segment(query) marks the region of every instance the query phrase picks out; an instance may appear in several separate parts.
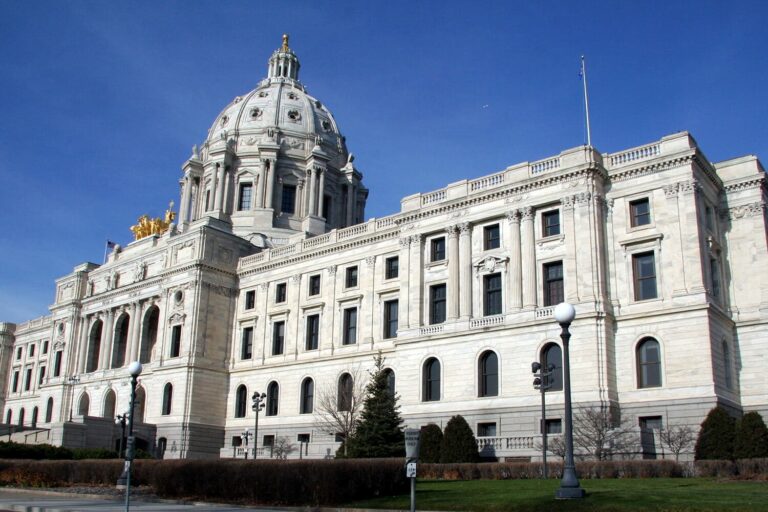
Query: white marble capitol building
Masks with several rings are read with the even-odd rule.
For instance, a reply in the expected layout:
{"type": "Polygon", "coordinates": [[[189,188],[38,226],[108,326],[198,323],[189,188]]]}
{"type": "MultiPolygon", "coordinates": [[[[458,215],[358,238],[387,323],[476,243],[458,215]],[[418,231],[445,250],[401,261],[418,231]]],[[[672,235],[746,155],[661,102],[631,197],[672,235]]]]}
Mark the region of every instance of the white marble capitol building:
{"type": "MultiPolygon", "coordinates": [[[[317,400],[324,391],[349,384],[350,375],[366,375],[378,350],[384,355],[407,425],[444,424],[453,414],[464,414],[485,450],[500,457],[535,457],[540,427],[540,394],[532,387],[531,362],[540,358],[561,367],[560,329],[552,317],[553,305],[565,300],[574,304],[578,315],[571,327],[571,364],[574,407],[604,405],[648,429],[683,423],[697,426],[716,403],[737,412],[756,410],[768,417],[768,250],[765,171],[754,155],[712,164],[686,131],[610,155],[583,145],[539,161],[516,164],[493,174],[448,184],[442,189],[402,198],[400,211],[387,217],[364,220],[368,192],[332,113],[299,82],[299,60],[286,41],[269,57],[267,75],[254,90],[233,99],[213,122],[207,138],[182,166],[177,215],[143,220],[133,228],[136,240],[111,252],[105,264],[82,263],[57,281],[50,315],[19,324],[0,323],[2,432],[16,441],[113,448],[121,434],[113,419],[128,408],[130,389],[127,367],[132,360],[142,361],[136,418],[139,444],[165,458],[232,457],[244,429],[255,425],[250,396],[256,391],[266,393],[266,408],[259,417],[258,448],[284,436],[304,449],[303,456],[322,457],[340,445],[333,433],[318,427],[317,400]]],[[[563,397],[560,380],[548,394],[548,430],[556,434],[561,424],[563,397]]]]}

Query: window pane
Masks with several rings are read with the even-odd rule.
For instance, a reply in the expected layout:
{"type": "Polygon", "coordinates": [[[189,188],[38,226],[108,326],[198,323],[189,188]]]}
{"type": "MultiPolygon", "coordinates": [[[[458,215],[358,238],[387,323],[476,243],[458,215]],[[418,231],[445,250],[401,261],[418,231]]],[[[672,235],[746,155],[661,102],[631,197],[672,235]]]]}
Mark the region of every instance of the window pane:
{"type": "Polygon", "coordinates": [[[398,320],[398,299],[384,302],[384,338],[393,338],[397,336],[398,320]]]}
{"type": "Polygon", "coordinates": [[[633,255],[633,266],[635,286],[635,300],[645,300],[657,298],[657,292],[655,272],[655,266],[654,253],[645,253],[633,255]]]}
{"type": "Polygon", "coordinates": [[[238,210],[248,210],[251,208],[252,188],[252,184],[248,183],[240,184],[240,192],[238,204],[238,210]]]}
{"type": "Polygon", "coordinates": [[[499,273],[484,276],[484,316],[502,314],[502,305],[501,274],[499,273]]]}
{"type": "Polygon", "coordinates": [[[284,213],[293,214],[295,211],[295,205],[296,187],[292,186],[284,185],[282,190],[282,194],[281,211],[284,213]]]}
{"type": "Polygon", "coordinates": [[[500,235],[499,224],[484,227],[484,249],[486,250],[495,249],[500,247],[500,235]]]}
{"type": "Polygon", "coordinates": [[[554,262],[544,265],[544,306],[552,306],[558,304],[564,301],[563,267],[562,262],[554,262]]]}
{"type": "Polygon", "coordinates": [[[560,225],[559,210],[554,210],[543,213],[542,217],[543,223],[543,236],[554,236],[560,234],[560,225]]]}
{"type": "Polygon", "coordinates": [[[399,271],[399,258],[397,257],[386,258],[385,279],[392,279],[398,277],[399,271]]]}
{"type": "Polygon", "coordinates": [[[273,324],[273,340],[272,355],[280,355],[283,353],[284,341],[284,322],[280,321],[273,324]]]}
{"type": "Polygon", "coordinates": [[[353,267],[348,267],[346,270],[345,285],[347,288],[356,287],[358,283],[358,270],[357,265],[353,267]]]}
{"type": "Polygon", "coordinates": [[[630,202],[631,218],[631,225],[632,227],[650,224],[650,204],[648,198],[638,200],[630,202]]]}
{"type": "Polygon", "coordinates": [[[309,283],[309,295],[316,295],[320,293],[320,275],[314,275],[310,276],[309,283]]]}
{"type": "Polygon", "coordinates": [[[318,348],[319,334],[319,315],[311,315],[307,317],[306,324],[306,335],[305,346],[306,350],[314,350],[318,348]]]}
{"type": "Polygon", "coordinates": [[[352,344],[356,343],[356,335],[357,313],[357,308],[344,309],[344,323],[343,344],[352,344]]]}
{"type": "Polygon", "coordinates": [[[424,392],[423,401],[438,401],[440,398],[440,363],[434,358],[427,361],[424,366],[424,392]]]}
{"type": "Polygon", "coordinates": [[[498,360],[497,355],[493,352],[488,352],[482,356],[480,362],[480,382],[479,391],[481,397],[492,396],[498,396],[498,360]]]}
{"type": "Polygon", "coordinates": [[[243,329],[242,335],[241,346],[241,359],[252,359],[252,350],[253,330],[252,326],[247,328],[243,329]]]}
{"type": "Polygon", "coordinates": [[[446,285],[443,284],[430,287],[430,324],[436,324],[445,322],[446,312],[446,285]]]}
{"type": "Polygon", "coordinates": [[[660,347],[657,341],[649,338],[640,343],[637,350],[638,370],[638,387],[642,388],[651,387],[657,387],[661,386],[661,368],[660,347]]]}
{"type": "Polygon", "coordinates": [[[431,244],[431,260],[432,262],[444,260],[445,258],[445,237],[438,238],[432,239],[431,244]]]}
{"type": "Polygon", "coordinates": [[[545,364],[545,368],[553,367],[554,368],[551,374],[544,379],[545,385],[549,386],[546,391],[557,391],[562,390],[562,352],[560,346],[555,344],[551,344],[544,348],[544,353],[542,359],[545,364]]]}

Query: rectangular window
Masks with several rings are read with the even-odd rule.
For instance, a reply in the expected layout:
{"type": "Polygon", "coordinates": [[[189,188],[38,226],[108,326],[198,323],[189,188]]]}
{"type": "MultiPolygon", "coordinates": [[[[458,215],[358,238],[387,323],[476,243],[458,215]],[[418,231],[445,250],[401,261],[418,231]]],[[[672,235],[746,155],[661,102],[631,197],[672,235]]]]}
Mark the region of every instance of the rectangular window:
{"type": "Polygon", "coordinates": [[[710,258],[710,275],[712,286],[711,292],[715,299],[719,299],[720,295],[720,287],[719,264],[717,258],[710,258]]]}
{"type": "Polygon", "coordinates": [[[16,353],[16,359],[19,360],[22,358],[22,347],[18,347],[16,353]]]}
{"type": "Polygon", "coordinates": [[[502,280],[500,272],[483,276],[484,294],[484,315],[486,316],[502,314],[502,280]]]}
{"type": "Polygon", "coordinates": [[[561,231],[560,226],[560,218],[559,209],[547,211],[542,214],[543,237],[547,237],[552,236],[559,235],[561,231]]]}
{"type": "Polygon", "coordinates": [[[302,443],[309,443],[310,441],[310,434],[307,433],[297,434],[297,442],[302,443]]]}
{"type": "Polygon", "coordinates": [[[484,250],[496,249],[500,247],[500,233],[499,224],[493,224],[495,225],[486,226],[483,231],[484,237],[484,250]]]}
{"type": "Polygon", "coordinates": [[[331,200],[332,202],[331,196],[327,195],[324,195],[323,202],[322,215],[325,220],[326,220],[326,224],[329,220],[330,216],[331,200]]]}
{"type": "Polygon", "coordinates": [[[296,187],[291,185],[283,185],[282,192],[281,211],[287,214],[291,214],[295,213],[295,207],[296,187]]]}
{"type": "Polygon", "coordinates": [[[19,371],[17,370],[18,371],[14,371],[12,385],[12,392],[14,392],[14,393],[18,391],[19,371]]]}
{"type": "Polygon", "coordinates": [[[344,309],[343,316],[343,345],[356,344],[357,324],[357,307],[344,309]]]}
{"type": "Polygon", "coordinates": [[[657,289],[655,271],[655,259],[653,251],[646,253],[636,254],[632,256],[634,284],[634,295],[636,301],[648,300],[657,298],[657,289]]]}
{"type": "Polygon", "coordinates": [[[36,347],[33,343],[29,347],[29,357],[33,357],[35,355],[35,351],[36,347]]]}
{"type": "Polygon", "coordinates": [[[242,330],[241,349],[241,359],[245,360],[252,358],[253,341],[253,327],[247,327],[242,330]]]}
{"type": "Polygon", "coordinates": [[[238,211],[251,210],[252,194],[252,183],[242,183],[240,186],[238,202],[238,211]]]}
{"type": "Polygon", "coordinates": [[[46,339],[43,343],[42,350],[42,354],[47,354],[48,352],[49,343],[46,339]]]}
{"type": "Polygon", "coordinates": [[[287,283],[277,283],[275,290],[275,303],[282,303],[286,301],[287,291],[287,283]]]}
{"type": "Polygon", "coordinates": [[[178,357],[180,354],[180,347],[181,341],[182,325],[174,325],[172,328],[172,332],[170,350],[170,357],[178,357]]]}
{"type": "Polygon", "coordinates": [[[397,336],[398,322],[398,300],[394,300],[384,301],[384,323],[383,336],[385,339],[394,338],[397,336]]]}
{"type": "Polygon", "coordinates": [[[274,322],[273,327],[272,351],[272,355],[282,355],[284,351],[285,321],[277,321],[279,322],[274,322]]]}
{"type": "Polygon", "coordinates": [[[25,371],[24,382],[24,391],[29,391],[31,387],[32,369],[28,369],[25,371]]]}
{"type": "Polygon", "coordinates": [[[309,286],[308,295],[311,296],[318,295],[321,290],[321,275],[313,275],[309,277],[309,286]]]}
{"type": "Polygon", "coordinates": [[[644,198],[636,200],[630,202],[630,219],[631,227],[634,227],[651,224],[650,211],[650,203],[648,198],[644,198]]]}
{"type": "Polygon", "coordinates": [[[262,446],[265,447],[273,447],[274,443],[275,437],[274,435],[264,435],[263,437],[263,441],[262,446]]]}
{"type": "Polygon", "coordinates": [[[399,258],[396,256],[392,257],[386,258],[385,263],[385,279],[393,279],[399,277],[399,258]]]}
{"type": "Polygon", "coordinates": [[[254,308],[255,306],[255,291],[251,290],[253,291],[247,291],[245,295],[244,309],[246,310],[250,310],[254,308]]]}
{"type": "Polygon", "coordinates": [[[561,419],[546,419],[545,424],[546,434],[562,434],[562,423],[561,419]]]}
{"type": "Polygon", "coordinates": [[[45,377],[46,371],[46,367],[42,365],[39,369],[39,371],[38,386],[42,385],[45,377]]]}
{"type": "Polygon", "coordinates": [[[358,283],[358,269],[357,265],[352,267],[347,267],[345,277],[345,287],[350,288],[357,287],[358,283]]]}
{"type": "Polygon", "coordinates": [[[60,351],[56,351],[54,359],[54,372],[53,376],[55,377],[59,377],[60,375],[61,369],[62,355],[62,351],[58,350],[60,351]]]}
{"type": "Polygon", "coordinates": [[[430,302],[429,315],[430,324],[437,324],[445,322],[446,316],[446,284],[431,285],[429,298],[430,302]]]}
{"type": "Polygon", "coordinates": [[[714,215],[713,208],[709,206],[705,206],[705,223],[706,227],[710,232],[714,231],[714,215]]]}
{"type": "Polygon", "coordinates": [[[306,335],[305,346],[306,350],[318,350],[320,318],[319,314],[308,315],[306,319],[306,335]]]}
{"type": "Polygon", "coordinates": [[[563,265],[561,261],[549,263],[544,265],[543,269],[544,277],[544,306],[554,306],[564,301],[563,265]]]}
{"type": "Polygon", "coordinates": [[[431,240],[430,245],[430,261],[433,262],[445,260],[446,256],[446,250],[445,237],[439,237],[431,240]]]}
{"type": "Polygon", "coordinates": [[[496,422],[490,422],[488,423],[478,423],[477,429],[477,433],[478,437],[495,437],[497,434],[496,422]]]}

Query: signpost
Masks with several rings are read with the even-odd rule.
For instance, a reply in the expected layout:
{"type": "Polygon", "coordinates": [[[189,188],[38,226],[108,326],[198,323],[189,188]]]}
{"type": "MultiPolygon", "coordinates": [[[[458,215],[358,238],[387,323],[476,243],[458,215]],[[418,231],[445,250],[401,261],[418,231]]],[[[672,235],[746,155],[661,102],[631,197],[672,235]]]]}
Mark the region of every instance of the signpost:
{"type": "Polygon", "coordinates": [[[417,462],[419,454],[420,438],[420,429],[404,429],[405,439],[406,461],[406,477],[411,479],[411,499],[410,512],[415,512],[415,489],[417,470],[417,462]]]}

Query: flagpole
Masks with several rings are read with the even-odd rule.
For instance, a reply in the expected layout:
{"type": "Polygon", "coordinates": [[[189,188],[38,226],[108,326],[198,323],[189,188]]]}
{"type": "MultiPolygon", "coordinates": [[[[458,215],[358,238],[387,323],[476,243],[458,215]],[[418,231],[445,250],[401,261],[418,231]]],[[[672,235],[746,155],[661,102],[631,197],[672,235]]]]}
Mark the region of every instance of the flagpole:
{"type": "Polygon", "coordinates": [[[583,86],[585,106],[586,125],[587,137],[587,144],[590,148],[592,146],[591,141],[590,118],[589,115],[589,108],[587,86],[587,78],[586,73],[585,58],[583,54],[581,57],[581,73],[583,81],[583,86]]]}

